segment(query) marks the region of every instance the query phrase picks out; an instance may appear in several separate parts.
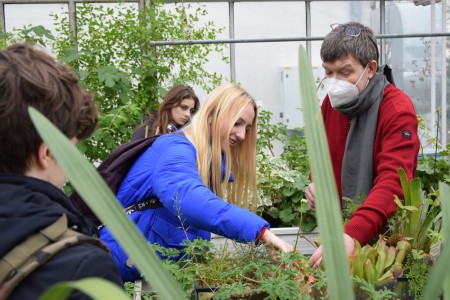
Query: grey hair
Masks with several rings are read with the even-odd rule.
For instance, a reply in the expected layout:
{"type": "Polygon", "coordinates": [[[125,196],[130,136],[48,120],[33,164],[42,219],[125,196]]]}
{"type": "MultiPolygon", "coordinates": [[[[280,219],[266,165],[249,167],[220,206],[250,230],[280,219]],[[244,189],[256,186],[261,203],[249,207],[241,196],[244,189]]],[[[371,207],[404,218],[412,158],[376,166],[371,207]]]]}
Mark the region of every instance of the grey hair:
{"type": "Polygon", "coordinates": [[[372,29],[360,23],[354,22],[347,22],[349,23],[342,24],[336,27],[329,33],[325,37],[322,44],[320,53],[322,61],[327,62],[333,62],[339,59],[341,59],[351,54],[365,67],[371,60],[376,60],[378,63],[378,50],[376,44],[376,38],[372,29]],[[346,33],[346,27],[355,27],[361,30],[358,36],[352,36],[346,33]]]}

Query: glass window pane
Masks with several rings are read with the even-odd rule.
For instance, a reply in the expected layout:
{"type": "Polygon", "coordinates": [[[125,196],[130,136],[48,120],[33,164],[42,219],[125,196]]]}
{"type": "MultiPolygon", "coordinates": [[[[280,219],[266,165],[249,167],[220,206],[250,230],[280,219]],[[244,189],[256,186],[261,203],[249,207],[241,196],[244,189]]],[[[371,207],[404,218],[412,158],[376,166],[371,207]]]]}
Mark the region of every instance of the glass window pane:
{"type": "MultiPolygon", "coordinates": [[[[103,6],[105,8],[113,8],[113,9],[119,6],[125,8],[133,8],[138,9],[138,3],[136,2],[132,2],[116,3],[103,3],[89,2],[89,4],[95,7],[103,6]]],[[[76,6],[81,5],[82,5],[81,3],[77,3],[76,6]]],[[[88,2],[87,0],[86,4],[88,2]]]]}
{"type": "Polygon", "coordinates": [[[324,36],[331,30],[330,25],[334,23],[346,23],[352,21],[359,22],[372,28],[376,34],[379,30],[379,25],[373,21],[373,12],[375,8],[373,3],[379,1],[311,1],[311,21],[312,25],[311,32],[311,36],[324,36]]]}
{"type": "MultiPolygon", "coordinates": [[[[249,91],[263,107],[263,109],[272,111],[274,123],[283,120],[280,114],[284,111],[281,94],[282,86],[282,75],[295,74],[298,58],[298,50],[299,42],[281,42],[277,43],[262,43],[236,44],[236,81],[249,91]]],[[[269,38],[302,37],[306,36],[305,2],[273,1],[275,2],[235,2],[235,35],[237,39],[244,38],[269,38]]],[[[300,103],[298,99],[298,105],[294,104],[292,110],[298,109],[300,103]]]]}
{"type": "MultiPolygon", "coordinates": [[[[434,126],[431,122],[434,116],[439,123],[439,118],[431,106],[432,100],[432,95],[433,71],[435,75],[435,92],[436,108],[440,108],[441,99],[442,79],[442,38],[436,38],[424,37],[422,38],[411,38],[389,39],[384,40],[386,44],[384,49],[385,61],[393,67],[394,75],[397,86],[403,90],[412,100],[415,106],[417,113],[423,117],[427,123],[428,128],[432,134],[434,126]],[[432,63],[432,59],[433,55],[435,62],[433,67],[432,63]],[[433,54],[433,43],[435,50],[433,54]]],[[[397,34],[430,33],[433,26],[431,18],[432,6],[417,6],[410,2],[393,1],[386,3],[386,21],[385,28],[387,34],[397,34]]],[[[441,31],[442,4],[435,4],[435,12],[434,31],[437,32],[441,31]]],[[[424,142],[429,136],[423,136],[422,141],[424,142]]]]}
{"type": "Polygon", "coordinates": [[[57,15],[67,14],[68,10],[68,4],[4,4],[5,22],[5,30],[9,32],[16,28],[18,29],[30,25],[36,26],[41,25],[48,29],[54,33],[53,19],[49,14],[59,14],[57,15]]]}
{"type": "Polygon", "coordinates": [[[277,1],[275,2],[237,2],[234,7],[235,13],[235,38],[271,38],[294,37],[306,36],[305,7],[305,3],[301,1],[299,2],[289,2],[277,1]]]}
{"type": "MultiPolygon", "coordinates": [[[[228,2],[214,3],[209,2],[205,3],[184,3],[187,13],[194,13],[199,7],[206,9],[207,13],[206,15],[200,17],[196,24],[201,26],[209,22],[213,22],[216,29],[222,29],[222,32],[217,35],[215,39],[229,39],[229,11],[228,2]]],[[[207,55],[208,61],[203,67],[207,72],[220,74],[224,77],[224,81],[230,81],[230,67],[228,63],[221,58],[225,57],[230,58],[229,45],[226,45],[222,52],[212,52],[207,55]]],[[[193,85],[192,87],[202,103],[205,100],[208,93],[199,86],[193,85]]],[[[168,10],[173,10],[175,6],[179,6],[183,4],[178,3],[176,4],[165,4],[164,7],[168,10]]],[[[177,47],[176,45],[171,47],[177,47]]]]}
{"type": "MultiPolygon", "coordinates": [[[[281,43],[268,43],[236,44],[236,81],[240,83],[242,87],[248,90],[263,107],[263,109],[272,111],[273,115],[273,121],[278,122],[283,120],[281,113],[285,110],[282,95],[282,76],[283,72],[292,71],[295,77],[298,63],[298,52],[299,42],[285,42],[281,43]]],[[[294,92],[298,92],[298,88],[293,87],[294,92]]],[[[298,86],[298,81],[291,83],[298,86]]],[[[306,42],[300,42],[305,46],[306,42]]],[[[297,108],[300,105],[299,98],[297,108]]]]}

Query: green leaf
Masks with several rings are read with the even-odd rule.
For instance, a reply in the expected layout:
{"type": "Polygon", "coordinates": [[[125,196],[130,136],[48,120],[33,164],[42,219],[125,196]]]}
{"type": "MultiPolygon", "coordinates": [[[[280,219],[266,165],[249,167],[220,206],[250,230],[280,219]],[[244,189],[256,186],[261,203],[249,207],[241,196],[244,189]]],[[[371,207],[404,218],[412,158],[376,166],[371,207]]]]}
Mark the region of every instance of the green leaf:
{"type": "Polygon", "coordinates": [[[323,246],[323,257],[328,283],[330,299],[340,299],[353,300],[354,296],[348,260],[344,246],[343,233],[343,228],[340,204],[335,184],[324,126],[319,105],[317,101],[316,87],[311,65],[305,50],[300,44],[299,53],[299,72],[301,101],[303,109],[303,114],[305,122],[305,133],[313,177],[315,182],[316,214],[318,220],[320,231],[320,235],[323,246]]]}
{"type": "Polygon", "coordinates": [[[287,224],[291,222],[295,217],[290,208],[285,208],[280,212],[279,217],[282,221],[283,223],[287,223],[287,224]]]}
{"type": "Polygon", "coordinates": [[[78,281],[70,282],[64,282],[56,284],[49,288],[45,293],[40,296],[39,300],[43,300],[66,299],[68,295],[75,290],[80,291],[87,295],[91,298],[101,300],[105,299],[126,300],[130,299],[126,293],[122,288],[111,282],[101,278],[87,278],[78,281]]]}
{"type": "Polygon", "coordinates": [[[439,187],[441,198],[443,216],[442,217],[443,222],[442,229],[443,243],[441,252],[431,270],[428,279],[427,283],[424,289],[424,299],[438,299],[443,288],[444,290],[444,300],[450,299],[450,276],[448,270],[448,261],[450,261],[450,186],[440,182],[439,187]]]}
{"type": "Polygon", "coordinates": [[[301,202],[303,195],[304,194],[297,193],[295,194],[291,197],[291,202],[296,204],[301,202]]]}
{"type": "Polygon", "coordinates": [[[396,196],[395,197],[394,202],[397,204],[398,208],[403,209],[404,207],[404,206],[401,200],[396,196]]]}
{"type": "Polygon", "coordinates": [[[299,225],[300,229],[305,232],[310,232],[312,231],[316,228],[317,224],[316,219],[314,216],[310,215],[305,215],[305,213],[302,217],[301,223],[299,225]]]}
{"type": "Polygon", "coordinates": [[[289,197],[293,195],[296,191],[295,189],[289,186],[290,187],[286,187],[282,188],[282,192],[283,196],[289,197]]]}
{"type": "Polygon", "coordinates": [[[419,208],[422,206],[422,196],[421,183],[420,178],[415,178],[410,181],[409,187],[410,193],[410,202],[409,206],[415,207],[417,210],[409,210],[407,215],[410,221],[409,226],[409,233],[412,237],[417,233],[421,224],[421,216],[419,208]]]}
{"type": "Polygon", "coordinates": [[[116,82],[120,80],[121,78],[119,72],[119,71],[115,66],[111,65],[107,66],[102,66],[98,68],[98,79],[102,82],[104,82],[106,86],[110,87],[114,87],[116,82]]]}
{"type": "Polygon", "coordinates": [[[280,211],[275,207],[271,207],[267,212],[270,216],[276,219],[278,219],[280,215],[280,211]]]}
{"type": "Polygon", "coordinates": [[[52,32],[44,27],[45,26],[40,25],[38,26],[34,26],[28,29],[21,31],[26,35],[27,35],[31,32],[32,32],[38,36],[41,37],[45,37],[51,40],[55,40],[55,37],[50,33],[52,32]]]}
{"type": "Polygon", "coordinates": [[[419,233],[422,222],[421,213],[424,208],[425,201],[423,193],[421,187],[421,182],[420,178],[415,178],[409,181],[409,183],[405,172],[403,168],[399,168],[398,173],[400,176],[400,180],[401,184],[404,194],[404,205],[399,207],[406,211],[406,220],[408,220],[408,224],[405,226],[405,230],[404,234],[416,240],[412,243],[417,246],[417,242],[416,238],[419,233]]]}
{"type": "Polygon", "coordinates": [[[84,70],[80,70],[78,73],[81,81],[82,80],[83,80],[87,78],[90,74],[88,71],[84,70]]]}
{"type": "MultiPolygon", "coordinates": [[[[65,63],[69,63],[75,61],[79,59],[80,55],[77,50],[73,49],[74,48],[70,48],[65,50],[63,56],[61,57],[61,61],[65,63]]],[[[80,76],[81,78],[81,73],[80,76]]]]}
{"type": "Polygon", "coordinates": [[[34,108],[30,107],[29,112],[34,125],[44,141],[49,147],[56,160],[74,187],[92,210],[99,218],[111,231],[114,236],[141,272],[146,280],[157,290],[162,299],[183,299],[187,296],[177,283],[165,268],[150,246],[148,242],[134,224],[124,213],[114,195],[98,173],[93,165],[87,161],[74,145],[44,116],[34,108]]]}

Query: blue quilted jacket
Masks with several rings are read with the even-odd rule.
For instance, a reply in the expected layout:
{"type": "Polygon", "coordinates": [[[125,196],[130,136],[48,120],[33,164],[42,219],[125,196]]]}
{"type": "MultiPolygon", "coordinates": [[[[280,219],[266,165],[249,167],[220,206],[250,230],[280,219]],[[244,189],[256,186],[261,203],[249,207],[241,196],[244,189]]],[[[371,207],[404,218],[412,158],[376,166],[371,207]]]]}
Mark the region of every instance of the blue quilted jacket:
{"type": "MultiPolygon", "coordinates": [[[[152,197],[158,198],[164,207],[133,212],[129,215],[150,243],[157,243],[163,247],[182,248],[186,235],[182,228],[187,229],[188,238],[192,240],[200,238],[210,240],[210,232],[221,235],[240,242],[254,242],[258,234],[264,226],[270,227],[266,221],[249,211],[228,203],[224,201],[213,193],[203,183],[196,167],[196,150],[186,137],[176,134],[168,134],[160,137],[151,145],[135,163],[126,176],[118,192],[117,197],[123,207],[127,207],[152,197]],[[177,214],[181,214],[182,224],[177,214]]],[[[113,257],[119,268],[123,280],[132,281],[142,277],[136,268],[127,266],[126,262],[128,257],[118,244],[107,228],[102,228],[99,236],[112,252],[113,257]]]]}

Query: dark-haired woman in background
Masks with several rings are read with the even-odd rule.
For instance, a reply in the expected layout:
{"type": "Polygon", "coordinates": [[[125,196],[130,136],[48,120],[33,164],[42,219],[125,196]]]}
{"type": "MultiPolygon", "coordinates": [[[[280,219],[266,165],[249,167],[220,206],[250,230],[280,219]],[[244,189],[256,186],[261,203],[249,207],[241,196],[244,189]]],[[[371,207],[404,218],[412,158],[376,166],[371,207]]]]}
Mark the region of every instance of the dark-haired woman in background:
{"type": "Polygon", "coordinates": [[[131,139],[133,140],[159,134],[169,133],[178,130],[188,122],[193,114],[199,109],[200,104],[198,98],[191,87],[183,85],[176,85],[169,90],[163,100],[157,113],[155,111],[146,113],[146,120],[136,128],[131,139]]]}

